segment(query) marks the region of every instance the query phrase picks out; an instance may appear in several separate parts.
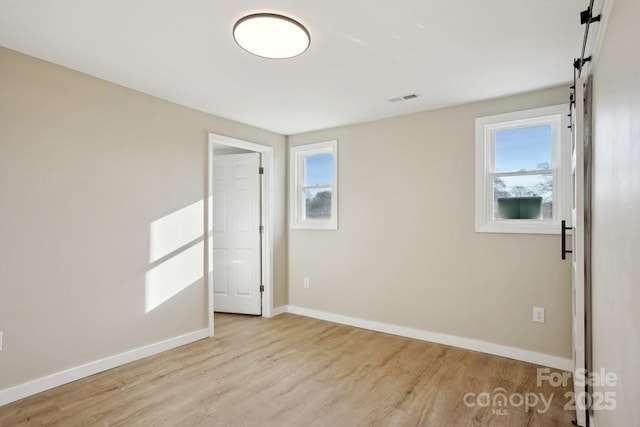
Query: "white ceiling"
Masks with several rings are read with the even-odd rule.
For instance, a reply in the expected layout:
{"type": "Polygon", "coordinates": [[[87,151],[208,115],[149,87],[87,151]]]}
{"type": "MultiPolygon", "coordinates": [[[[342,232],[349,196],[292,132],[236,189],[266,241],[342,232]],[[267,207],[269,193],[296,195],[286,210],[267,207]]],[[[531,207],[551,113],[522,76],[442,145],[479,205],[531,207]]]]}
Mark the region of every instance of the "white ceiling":
{"type": "Polygon", "coordinates": [[[582,33],[578,13],[587,7],[588,0],[179,0],[0,0],[0,45],[152,95],[203,111],[287,135],[481,100],[563,84],[572,80],[572,59],[578,55],[582,33]],[[233,24],[244,15],[259,12],[284,13],[304,24],[311,31],[311,47],[304,55],[288,60],[269,60],[250,55],[236,45],[231,35],[233,24]],[[419,94],[419,98],[390,104],[389,99],[413,93],[419,94]]]}

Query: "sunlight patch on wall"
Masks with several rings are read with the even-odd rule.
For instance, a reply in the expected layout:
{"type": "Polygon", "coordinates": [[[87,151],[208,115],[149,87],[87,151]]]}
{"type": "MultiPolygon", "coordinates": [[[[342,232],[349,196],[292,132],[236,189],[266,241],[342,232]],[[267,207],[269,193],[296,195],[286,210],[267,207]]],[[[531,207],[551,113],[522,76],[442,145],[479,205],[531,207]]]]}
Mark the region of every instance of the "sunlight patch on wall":
{"type": "Polygon", "coordinates": [[[150,261],[151,265],[145,276],[145,301],[146,313],[150,312],[182,291],[200,280],[204,277],[204,201],[200,200],[153,222],[150,225],[150,261]]]}
{"type": "Polygon", "coordinates": [[[150,224],[150,262],[154,262],[203,236],[204,201],[201,200],[155,221],[150,224]]]}
{"type": "Polygon", "coordinates": [[[203,278],[203,271],[204,267],[203,260],[204,242],[200,242],[177,255],[169,259],[148,271],[145,278],[146,288],[146,312],[148,313],[196,282],[203,278]]]}

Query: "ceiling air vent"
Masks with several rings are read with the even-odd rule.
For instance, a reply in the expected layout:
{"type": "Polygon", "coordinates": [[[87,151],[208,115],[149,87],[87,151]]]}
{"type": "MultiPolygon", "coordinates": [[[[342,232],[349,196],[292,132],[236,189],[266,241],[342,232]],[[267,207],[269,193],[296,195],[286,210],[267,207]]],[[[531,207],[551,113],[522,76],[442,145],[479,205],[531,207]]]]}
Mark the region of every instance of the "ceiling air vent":
{"type": "Polygon", "coordinates": [[[419,96],[416,94],[410,94],[400,97],[398,97],[390,99],[389,102],[393,103],[397,102],[404,101],[416,98],[419,96]]]}

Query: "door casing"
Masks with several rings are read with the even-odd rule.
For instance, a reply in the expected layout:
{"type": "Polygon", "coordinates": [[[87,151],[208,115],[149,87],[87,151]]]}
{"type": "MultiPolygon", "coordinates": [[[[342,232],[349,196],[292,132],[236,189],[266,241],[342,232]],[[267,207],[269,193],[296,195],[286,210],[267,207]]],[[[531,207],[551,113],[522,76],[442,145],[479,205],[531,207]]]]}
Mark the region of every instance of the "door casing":
{"type": "Polygon", "coordinates": [[[213,133],[208,134],[208,174],[206,186],[207,196],[205,206],[205,212],[207,236],[205,248],[205,275],[207,282],[207,295],[209,336],[214,336],[214,299],[212,270],[213,266],[211,258],[213,238],[212,234],[213,214],[212,205],[214,145],[216,144],[262,153],[262,165],[264,169],[261,185],[261,221],[264,227],[261,250],[262,274],[262,282],[264,289],[262,296],[262,317],[272,317],[273,309],[273,246],[274,240],[273,229],[273,147],[268,146],[213,133]]]}

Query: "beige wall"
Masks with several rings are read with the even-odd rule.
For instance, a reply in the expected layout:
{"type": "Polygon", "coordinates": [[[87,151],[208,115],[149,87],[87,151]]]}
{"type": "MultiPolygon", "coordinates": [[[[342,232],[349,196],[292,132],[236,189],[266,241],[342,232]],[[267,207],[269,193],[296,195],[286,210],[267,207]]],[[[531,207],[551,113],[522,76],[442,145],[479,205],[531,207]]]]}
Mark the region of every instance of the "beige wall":
{"type": "Polygon", "coordinates": [[[4,348],[0,355],[0,390],[29,380],[206,327],[206,299],[202,278],[147,314],[145,302],[145,274],[159,263],[150,263],[150,224],[205,197],[208,131],[275,147],[275,304],[287,303],[285,217],[285,137],[191,110],[1,48],[0,50],[0,330],[4,330],[4,348]]]}
{"type": "Polygon", "coordinates": [[[339,231],[289,230],[289,304],[301,307],[495,343],[566,358],[571,358],[570,305],[570,262],[560,260],[558,235],[477,234],[474,230],[475,117],[564,103],[568,100],[568,86],[534,93],[289,137],[291,145],[339,139],[339,231]],[[532,323],[533,305],[546,307],[546,324],[532,323]],[[310,277],[311,288],[303,289],[303,277],[310,277]]]}
{"type": "Polygon", "coordinates": [[[593,277],[593,370],[605,369],[618,375],[617,386],[610,388],[596,388],[597,392],[614,392],[617,408],[613,411],[602,410],[594,412],[598,427],[638,425],[640,418],[640,311],[638,307],[640,300],[640,61],[638,54],[638,21],[640,17],[640,3],[636,0],[616,0],[609,15],[605,37],[593,74],[594,177],[593,237],[592,273],[593,277]]]}

